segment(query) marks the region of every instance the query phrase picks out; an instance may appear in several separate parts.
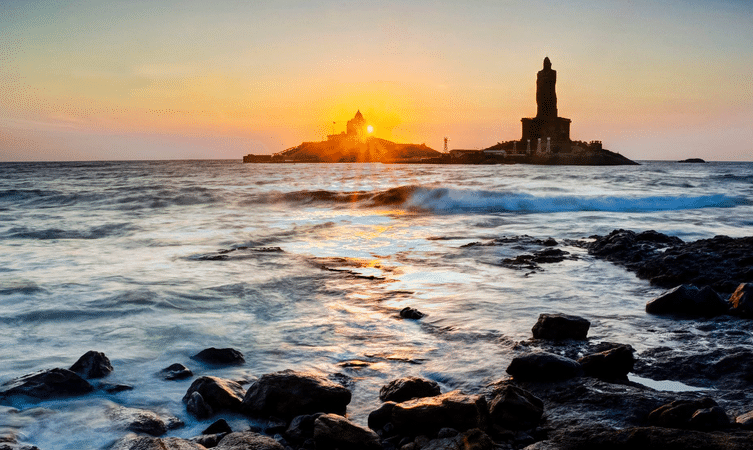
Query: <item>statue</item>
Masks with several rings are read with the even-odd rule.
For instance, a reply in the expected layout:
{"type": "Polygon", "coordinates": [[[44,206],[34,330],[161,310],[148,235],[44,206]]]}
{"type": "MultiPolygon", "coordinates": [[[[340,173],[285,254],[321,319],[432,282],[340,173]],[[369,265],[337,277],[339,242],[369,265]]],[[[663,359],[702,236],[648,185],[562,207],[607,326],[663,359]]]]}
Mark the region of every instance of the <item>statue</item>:
{"type": "Polygon", "coordinates": [[[537,89],[536,93],[537,107],[537,118],[554,118],[558,117],[557,106],[557,101],[555,89],[556,77],[556,71],[551,69],[551,63],[548,57],[544,57],[543,70],[539,71],[537,75],[537,89]]]}

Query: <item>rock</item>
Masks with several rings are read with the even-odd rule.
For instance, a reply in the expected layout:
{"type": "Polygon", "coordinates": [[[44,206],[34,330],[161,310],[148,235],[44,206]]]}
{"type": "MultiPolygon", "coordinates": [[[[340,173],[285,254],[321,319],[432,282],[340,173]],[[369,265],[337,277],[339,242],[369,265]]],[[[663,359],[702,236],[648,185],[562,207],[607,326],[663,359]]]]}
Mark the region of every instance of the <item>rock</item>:
{"type": "Polygon", "coordinates": [[[753,317],[753,283],[743,283],[738,286],[731,296],[729,302],[731,307],[730,312],[731,314],[749,318],[753,317]]]}
{"type": "Polygon", "coordinates": [[[163,438],[129,435],[116,442],[109,450],[206,450],[206,447],[191,441],[173,437],[169,438],[163,438]]]}
{"type": "Polygon", "coordinates": [[[204,430],[202,432],[203,435],[215,434],[230,433],[233,431],[225,419],[219,419],[213,423],[208,427],[204,430]]]}
{"type": "Polygon", "coordinates": [[[487,410],[486,402],[483,396],[462,395],[458,390],[432,397],[419,398],[396,404],[392,408],[392,422],[399,432],[408,432],[412,434],[424,432],[431,434],[435,433],[442,428],[453,428],[459,431],[463,431],[473,428],[483,427],[487,410]]]}
{"type": "Polygon", "coordinates": [[[183,399],[183,403],[188,403],[191,399],[194,392],[199,393],[206,404],[215,412],[222,410],[237,411],[241,410],[241,403],[243,399],[244,391],[241,385],[233,381],[216,377],[208,376],[204,376],[194,380],[183,399]]]}
{"type": "Polygon", "coordinates": [[[108,409],[106,413],[108,418],[127,430],[139,433],[145,433],[154,436],[162,436],[170,429],[178,428],[184,424],[177,417],[171,416],[162,416],[152,411],[141,409],[115,406],[108,409]]]}
{"type": "Polygon", "coordinates": [[[424,446],[420,450],[494,450],[497,448],[492,439],[479,429],[472,429],[452,437],[438,438],[430,441],[424,446]]]}
{"type": "Polygon", "coordinates": [[[314,438],[317,448],[347,450],[381,450],[382,448],[378,435],[373,431],[355,424],[343,417],[335,414],[325,414],[320,416],[315,420],[314,429],[314,438]]]}
{"type": "Polygon", "coordinates": [[[301,415],[295,417],[290,423],[285,433],[288,438],[294,441],[304,441],[310,438],[313,438],[314,426],[316,416],[312,415],[301,415]]]}
{"type": "Polygon", "coordinates": [[[351,399],[351,394],[349,390],[322,377],[312,373],[300,372],[287,370],[264,375],[250,386],[243,399],[242,410],[246,415],[266,417],[273,416],[289,420],[298,415],[311,414],[318,412],[344,414],[351,399]]]}
{"type": "Polygon", "coordinates": [[[217,450],[286,450],[283,446],[272,438],[253,432],[248,431],[246,432],[240,432],[230,433],[220,440],[219,444],[214,448],[217,450]]]}
{"type": "Polygon", "coordinates": [[[162,378],[166,380],[180,380],[184,379],[189,378],[193,375],[192,371],[182,364],[177,363],[169,366],[161,370],[159,373],[162,378]]]}
{"type": "Polygon", "coordinates": [[[753,429],[753,411],[749,412],[736,417],[735,422],[737,424],[741,427],[749,430],[753,429]]]}
{"type": "Polygon", "coordinates": [[[218,434],[212,434],[197,436],[190,439],[190,441],[203,446],[207,448],[213,448],[217,446],[221,439],[225,437],[228,433],[222,433],[218,434]]]}
{"type": "Polygon", "coordinates": [[[700,316],[711,317],[725,313],[728,309],[728,305],[714,290],[707,286],[702,289],[689,285],[680,285],[665,293],[649,301],[646,305],[646,312],[652,314],[677,314],[691,316],[700,316]]]}
{"type": "Polygon", "coordinates": [[[81,395],[89,393],[93,391],[93,387],[88,382],[72,371],[66,369],[54,368],[56,369],[45,370],[23,376],[9,381],[0,386],[0,400],[11,397],[20,396],[26,396],[46,400],[57,398],[81,395]]]}
{"type": "Polygon", "coordinates": [[[558,340],[567,339],[585,340],[590,326],[590,322],[583,318],[576,316],[560,314],[541,314],[532,329],[534,339],[558,340]]]}
{"type": "Polygon", "coordinates": [[[371,412],[368,417],[368,426],[373,430],[380,430],[391,420],[392,410],[396,402],[387,401],[377,409],[371,412]]]}
{"type": "Polygon", "coordinates": [[[715,401],[708,397],[698,400],[678,400],[662,406],[651,412],[648,417],[649,424],[662,427],[673,428],[705,430],[726,428],[729,424],[729,420],[723,410],[720,409],[715,401]],[[696,414],[701,415],[696,418],[696,414]],[[720,418],[723,414],[724,419],[720,418]]]}
{"type": "Polygon", "coordinates": [[[510,430],[529,429],[533,428],[540,422],[544,409],[544,405],[542,400],[525,390],[512,385],[505,385],[496,394],[489,404],[489,411],[491,423],[510,430]]]}
{"type": "Polygon", "coordinates": [[[89,351],[83,355],[68,369],[78,374],[87,379],[92,379],[101,378],[109,374],[114,370],[109,360],[103,352],[89,351]]]}
{"type": "Polygon", "coordinates": [[[193,415],[198,419],[204,419],[212,416],[214,412],[211,406],[207,404],[202,395],[198,392],[192,392],[186,402],[185,396],[183,400],[186,404],[186,408],[187,412],[193,415]]]}
{"type": "Polygon", "coordinates": [[[130,391],[134,389],[134,387],[129,385],[119,384],[105,383],[101,383],[96,387],[100,390],[102,390],[110,394],[113,394],[126,391],[130,391]]]}
{"type": "Polygon", "coordinates": [[[380,389],[379,397],[381,401],[385,401],[402,402],[414,398],[429,397],[441,394],[441,390],[437,383],[431,380],[415,377],[404,377],[406,378],[395,379],[380,389]]]}
{"type": "Polygon", "coordinates": [[[406,319],[418,320],[424,317],[425,315],[416,309],[409,307],[404,307],[400,312],[400,317],[406,319]]]}
{"type": "Polygon", "coordinates": [[[195,359],[207,363],[215,365],[240,365],[246,363],[243,355],[240,351],[230,348],[217,349],[217,348],[212,347],[203,350],[192,357],[195,359]]]}
{"type": "Polygon", "coordinates": [[[605,380],[627,380],[627,374],[633,370],[635,360],[633,355],[634,349],[628,345],[620,345],[620,346],[604,351],[588,355],[578,360],[582,367],[585,375],[594,377],[605,380]]]}
{"type": "Polygon", "coordinates": [[[753,432],[705,432],[654,427],[631,427],[617,430],[592,427],[579,427],[569,429],[559,430],[552,434],[550,442],[557,443],[556,449],[570,449],[649,450],[745,450],[750,449],[753,441],[753,432]]]}
{"type": "Polygon", "coordinates": [[[506,370],[511,375],[517,380],[549,381],[562,380],[575,377],[581,375],[582,371],[581,365],[577,362],[569,358],[546,352],[534,352],[515,357],[506,370]]]}
{"type": "Polygon", "coordinates": [[[437,434],[437,438],[443,438],[454,437],[458,435],[459,433],[458,431],[452,428],[443,428],[439,430],[437,434]]]}
{"type": "Polygon", "coordinates": [[[682,160],[680,160],[676,162],[683,163],[705,163],[706,161],[700,158],[690,158],[682,160]]]}
{"type": "Polygon", "coordinates": [[[550,247],[557,246],[558,244],[558,243],[554,238],[550,237],[548,238],[542,242],[542,245],[550,247]]]}
{"type": "Polygon", "coordinates": [[[268,435],[273,435],[285,432],[288,426],[288,422],[286,420],[274,417],[270,417],[264,426],[264,433],[268,435]]]}

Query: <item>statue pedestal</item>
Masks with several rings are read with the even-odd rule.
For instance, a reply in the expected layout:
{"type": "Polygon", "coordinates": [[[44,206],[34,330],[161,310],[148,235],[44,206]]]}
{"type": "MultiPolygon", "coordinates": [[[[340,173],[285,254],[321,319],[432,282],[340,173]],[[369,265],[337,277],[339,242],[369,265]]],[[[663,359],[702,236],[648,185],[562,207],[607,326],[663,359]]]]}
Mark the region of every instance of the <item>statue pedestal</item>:
{"type": "Polygon", "coordinates": [[[555,118],[525,118],[521,119],[522,125],[522,141],[531,140],[551,138],[552,142],[570,142],[569,136],[571,120],[566,118],[557,117],[555,118]]]}

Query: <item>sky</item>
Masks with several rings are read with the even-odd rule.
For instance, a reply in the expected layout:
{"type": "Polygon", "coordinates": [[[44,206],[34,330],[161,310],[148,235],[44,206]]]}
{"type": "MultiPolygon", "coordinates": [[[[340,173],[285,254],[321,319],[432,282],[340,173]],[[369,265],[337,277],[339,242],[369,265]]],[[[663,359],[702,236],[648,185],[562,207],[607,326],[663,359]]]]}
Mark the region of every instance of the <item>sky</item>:
{"type": "Polygon", "coordinates": [[[571,119],[571,139],[603,141],[604,147],[637,160],[668,160],[700,157],[709,160],[753,161],[753,3],[747,0],[587,1],[382,1],[263,1],[27,1],[1,0],[0,5],[0,161],[192,159],[239,159],[246,154],[271,154],[345,130],[345,123],[360,109],[378,137],[404,143],[422,143],[441,151],[444,137],[449,137],[449,148],[475,149],[522,137],[520,118],[536,116],[535,79],[546,55],[557,72],[558,115],[571,119]]]}

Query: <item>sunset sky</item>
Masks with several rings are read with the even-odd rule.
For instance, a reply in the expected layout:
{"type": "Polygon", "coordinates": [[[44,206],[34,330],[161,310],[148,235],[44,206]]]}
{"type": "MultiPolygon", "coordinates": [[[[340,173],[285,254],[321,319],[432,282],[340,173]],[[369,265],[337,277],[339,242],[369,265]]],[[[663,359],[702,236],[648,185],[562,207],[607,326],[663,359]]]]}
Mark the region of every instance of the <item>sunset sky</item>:
{"type": "Polygon", "coordinates": [[[520,118],[535,116],[535,76],[547,55],[557,73],[558,115],[572,119],[571,138],[603,141],[605,147],[634,159],[672,159],[699,157],[710,160],[753,160],[753,3],[747,0],[617,1],[352,1],[30,1],[3,0],[0,6],[0,161],[48,160],[239,159],[246,153],[269,154],[341,131],[359,108],[377,136],[398,142],[423,143],[442,151],[444,135],[450,138],[450,148],[484,148],[503,140],[520,139],[520,118]]]}

